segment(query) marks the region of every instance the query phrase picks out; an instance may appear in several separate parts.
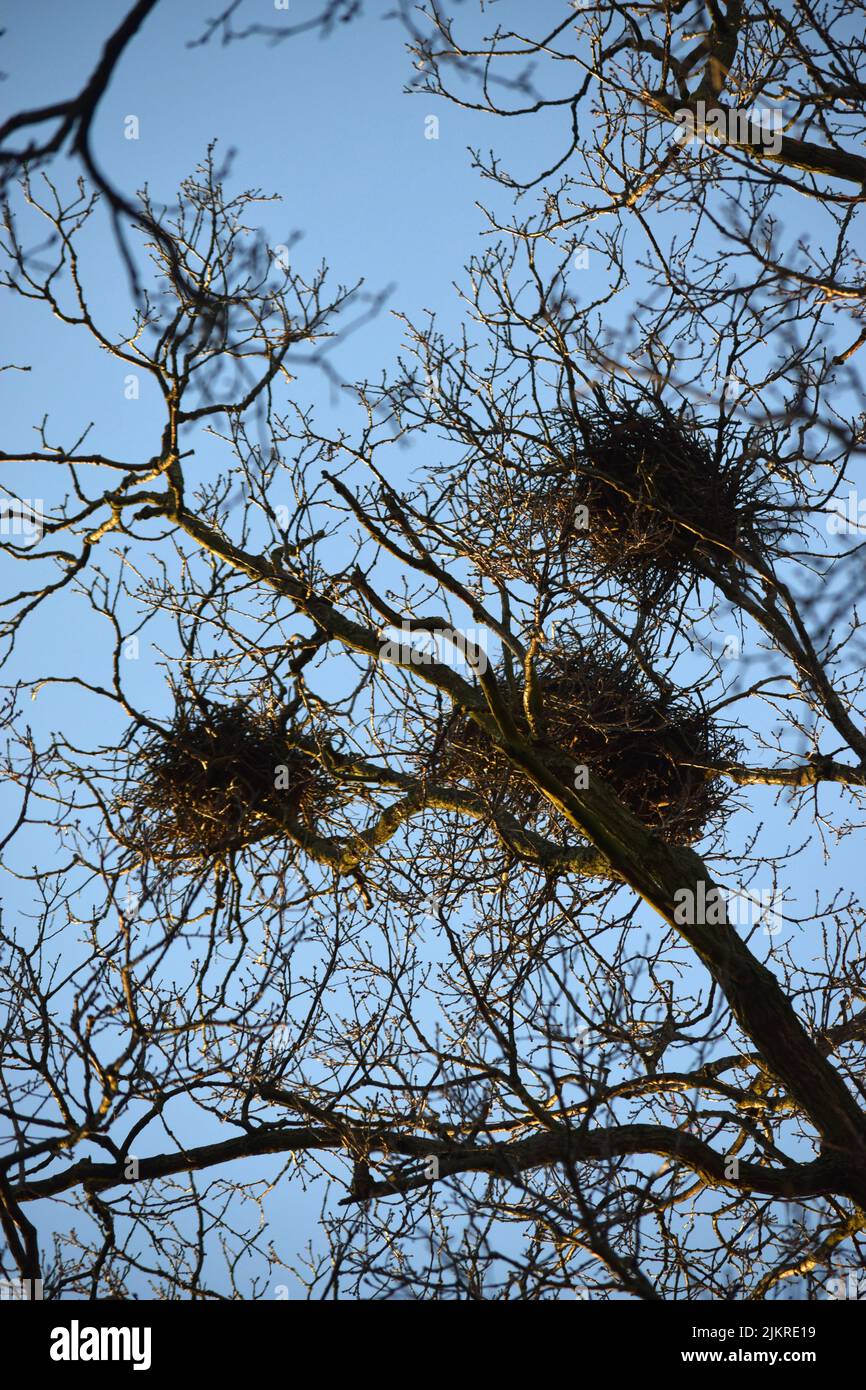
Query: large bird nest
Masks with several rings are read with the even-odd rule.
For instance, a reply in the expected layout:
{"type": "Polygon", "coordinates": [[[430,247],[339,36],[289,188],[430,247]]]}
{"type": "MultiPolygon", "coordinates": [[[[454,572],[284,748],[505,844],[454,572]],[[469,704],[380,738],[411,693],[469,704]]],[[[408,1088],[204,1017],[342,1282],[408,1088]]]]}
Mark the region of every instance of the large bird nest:
{"type": "Polygon", "coordinates": [[[195,706],[180,705],[169,731],[151,735],[139,748],[132,769],[133,789],[118,802],[126,818],[126,837],[152,859],[205,864],[223,860],[257,841],[285,833],[287,821],[311,830],[338,800],[334,784],[314,757],[293,746],[279,715],[258,712],[241,703],[219,704],[201,701],[195,706]]]}
{"type": "Polygon", "coordinates": [[[693,421],[658,408],[591,407],[576,417],[563,416],[553,433],[557,459],[504,486],[500,505],[509,515],[507,545],[540,558],[555,549],[584,561],[588,567],[656,600],[681,581],[736,566],[744,548],[769,543],[777,530],[767,483],[746,458],[726,459],[693,421]]]}
{"type": "MultiPolygon", "coordinates": [[[[571,786],[575,767],[587,767],[590,782],[594,774],[609,784],[638,819],[671,842],[692,843],[723,813],[726,792],[719,778],[707,778],[706,769],[735,754],[734,742],[702,708],[681,698],[663,697],[638,670],[609,651],[594,655],[561,652],[547,658],[537,671],[544,722],[536,748],[551,768],[571,786]]],[[[512,813],[523,824],[533,827],[557,814],[543,796],[474,722],[459,711],[443,727],[434,759],[436,775],[470,783],[484,798],[512,813]]],[[[509,703],[516,725],[526,737],[531,736],[520,693],[509,703]]]]}

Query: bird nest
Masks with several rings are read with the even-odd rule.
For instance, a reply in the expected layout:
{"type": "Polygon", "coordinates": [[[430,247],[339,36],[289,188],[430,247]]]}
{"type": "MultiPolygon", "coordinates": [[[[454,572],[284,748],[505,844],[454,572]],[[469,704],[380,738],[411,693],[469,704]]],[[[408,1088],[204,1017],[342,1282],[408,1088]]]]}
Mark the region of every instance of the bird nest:
{"type": "MultiPolygon", "coordinates": [[[[543,721],[535,747],[547,763],[569,785],[577,785],[574,769],[582,766],[608,783],[637,818],[671,842],[687,844],[698,839],[723,810],[726,792],[719,779],[706,777],[706,769],[734,756],[733,739],[717,727],[705,710],[683,699],[663,698],[639,671],[608,651],[596,656],[562,653],[548,659],[537,671],[543,721]]],[[[505,808],[525,825],[533,826],[556,815],[549,803],[481,729],[462,712],[455,713],[443,729],[434,758],[436,776],[467,782],[486,798],[505,808]]],[[[521,693],[511,702],[511,711],[520,733],[530,736],[521,693]]]]}
{"type": "Polygon", "coordinates": [[[726,459],[693,422],[660,409],[598,407],[564,419],[555,439],[558,462],[509,487],[503,503],[511,515],[509,544],[526,553],[533,547],[536,559],[556,548],[567,554],[579,553],[591,569],[651,598],[661,597],[682,580],[735,566],[744,547],[758,539],[769,540],[772,527],[766,482],[747,461],[726,459]]]}
{"type": "Polygon", "coordinates": [[[246,704],[219,705],[202,702],[198,707],[180,706],[168,731],[151,736],[140,746],[132,769],[134,778],[133,791],[118,804],[125,813],[127,837],[152,858],[188,863],[222,861],[235,852],[265,838],[285,835],[287,822],[311,829],[337,802],[335,786],[314,757],[292,746],[280,717],[250,709],[246,704]]]}

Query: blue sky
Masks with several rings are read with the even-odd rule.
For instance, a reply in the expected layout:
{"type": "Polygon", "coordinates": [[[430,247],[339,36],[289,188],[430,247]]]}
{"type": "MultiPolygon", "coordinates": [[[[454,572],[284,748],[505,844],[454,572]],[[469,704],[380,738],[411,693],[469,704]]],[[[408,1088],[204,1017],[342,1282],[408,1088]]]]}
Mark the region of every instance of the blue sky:
{"type": "MultiPolygon", "coordinates": [[[[230,187],[280,194],[281,202],[260,209],[269,244],[292,243],[292,262],[309,275],[326,259],[335,282],[363,284],[374,295],[389,289],[386,309],[334,353],[333,368],[348,383],[393,363],[404,334],[390,307],[416,316],[433,307],[447,329],[460,322],[456,282],[485,222],[475,202],[482,192],[465,147],[491,138],[489,120],[439,107],[437,139],[427,138],[431,100],[401,93],[411,70],[398,24],[371,17],[338,30],[325,41],[307,35],[273,47],[260,40],[188,48],[214,7],[198,2],[159,6],[127,53],[98,111],[93,144],[106,175],[127,193],[147,184],[156,201],[173,202],[179,182],[193,171],[215,138],[219,156],[230,158],[230,187]],[[128,116],[137,117],[139,139],[125,139],[128,116]]],[[[86,335],[5,294],[0,310],[4,358],[31,370],[0,374],[0,408],[6,440],[36,448],[33,427],[48,410],[48,437],[69,441],[90,425],[89,446],[123,458],[144,459],[156,449],[162,424],[159,402],[145,377],[139,401],[125,397],[125,367],[99,351],[86,335]]],[[[0,54],[4,110],[37,105],[78,90],[119,11],[115,4],[48,2],[10,17],[0,54]]],[[[26,678],[46,670],[99,682],[108,676],[107,632],[84,600],[68,594],[29,623],[19,642],[13,669],[26,678]]],[[[127,333],[132,318],[128,282],[105,218],[96,218],[82,239],[84,278],[93,312],[108,333],[127,333]]],[[[81,745],[108,740],[122,725],[116,711],[65,686],[47,686],[27,708],[28,721],[42,740],[56,728],[81,745]]],[[[271,1200],[278,1246],[295,1253],[315,1236],[319,1197],[285,1183],[271,1200]]],[[[142,706],[165,711],[164,675],[146,646],[140,661],[124,673],[142,706]]],[[[298,396],[334,420],[348,405],[320,373],[299,374],[298,396]]],[[[11,861],[21,868],[54,862],[60,850],[55,833],[48,831],[13,849],[11,861]]],[[[54,479],[34,467],[25,496],[55,496],[54,479]]],[[[49,171],[62,192],[71,188],[75,170],[61,159],[49,171]]],[[[29,890],[22,886],[19,896],[7,887],[7,912],[28,912],[29,890]]],[[[59,1216],[56,1208],[38,1215],[46,1250],[59,1216]]],[[[198,1118],[185,1135],[192,1144],[224,1135],[204,1132],[198,1118]]],[[[3,821],[17,811],[17,797],[3,787],[3,821]]],[[[253,5],[247,17],[275,20],[269,5],[253,5]]],[[[291,19],[315,5],[293,0],[291,19]]],[[[534,135],[527,131],[525,158],[534,159],[534,135]]],[[[257,1167],[263,1176],[281,1165],[265,1160],[257,1167]]],[[[20,578],[3,566],[4,584],[20,578]]]]}
{"type": "MultiPolygon", "coordinates": [[[[499,123],[401,91],[410,70],[399,25],[371,15],[324,40],[305,35],[274,46],[256,38],[226,46],[187,47],[215,7],[215,0],[158,7],[129,51],[99,109],[93,143],[106,173],[128,192],[147,182],[156,200],[172,201],[179,181],[191,172],[213,138],[232,163],[231,186],[280,194],[282,202],[262,208],[262,224],[272,245],[300,236],[291,258],[308,273],[325,258],[336,282],[351,283],[362,278],[371,293],[389,288],[387,306],[415,317],[434,308],[446,331],[461,322],[455,283],[486,225],[477,202],[494,202],[494,189],[473,171],[466,146],[495,144],[519,172],[535,172],[539,148],[559,130],[553,119],[499,123]],[[129,115],[139,122],[139,139],[124,138],[129,115]],[[438,139],[427,138],[429,115],[438,118],[438,139]]],[[[160,418],[155,399],[126,400],[123,369],[77,334],[7,296],[0,308],[4,359],[33,367],[29,373],[0,374],[0,409],[7,446],[32,441],[31,426],[50,408],[50,429],[67,440],[93,420],[92,446],[137,460],[155,452],[160,418]]],[[[45,2],[13,13],[0,49],[0,66],[8,75],[0,90],[5,109],[36,105],[77,90],[119,9],[115,4],[45,2]]],[[[47,658],[56,671],[83,670],[97,680],[105,637],[82,603],[69,596],[36,620],[23,637],[17,658],[23,674],[47,658]]],[[[104,220],[89,233],[86,245],[87,281],[94,310],[112,332],[129,328],[129,296],[125,273],[104,220]]],[[[387,309],[336,350],[333,365],[347,383],[393,365],[404,331],[387,309]]],[[[48,689],[33,705],[33,725],[41,735],[60,725],[82,739],[106,736],[106,727],[90,702],[48,689]]],[[[785,799],[776,807],[772,789],[751,790],[748,810],[732,823],[732,839],[765,818],[765,848],[786,842],[785,799]]],[[[805,908],[824,873],[820,846],[814,843],[787,870],[786,889],[805,908]]],[[[298,394],[330,420],[346,417],[347,404],[319,373],[300,374],[298,394]]],[[[298,1246],[311,1234],[318,1204],[296,1191],[281,1195],[282,1220],[298,1234],[298,1246]]],[[[855,849],[835,850],[831,882],[855,885],[862,873],[855,849]]],[[[162,699],[162,677],[155,663],[143,661],[134,675],[143,702],[162,699]]],[[[280,15],[262,1],[249,7],[247,18],[277,23],[280,15]]],[[[500,23],[525,7],[512,0],[496,8],[500,23]]],[[[291,20],[316,7],[315,0],[292,0],[291,20]]],[[[595,294],[605,267],[594,264],[591,288],[595,294]]],[[[560,3],[543,0],[534,9],[560,13],[560,3]]],[[[70,169],[61,162],[51,172],[68,183],[70,169]]],[[[832,804],[839,794],[828,788],[820,799],[832,804]]]]}

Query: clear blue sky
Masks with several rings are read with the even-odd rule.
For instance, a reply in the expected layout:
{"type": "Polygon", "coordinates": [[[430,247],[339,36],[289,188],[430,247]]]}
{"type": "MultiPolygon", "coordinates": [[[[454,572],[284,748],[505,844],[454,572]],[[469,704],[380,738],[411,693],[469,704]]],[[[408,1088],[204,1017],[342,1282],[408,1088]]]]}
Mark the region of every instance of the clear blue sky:
{"type": "MultiPolygon", "coordinates": [[[[215,9],[210,0],[158,6],[125,56],[99,109],[93,144],[105,173],[127,194],[147,183],[155,201],[174,202],[179,181],[192,172],[213,138],[220,155],[231,157],[230,187],[280,194],[281,202],[260,209],[270,245],[301,238],[292,251],[292,264],[309,275],[326,259],[335,283],[362,280],[373,294],[389,288],[387,306],[416,316],[433,307],[447,330],[459,322],[456,282],[485,222],[475,200],[493,196],[471,169],[467,146],[491,141],[491,122],[401,92],[411,70],[400,25],[375,17],[375,4],[362,22],[339,28],[326,40],[306,35],[272,47],[261,40],[188,48],[215,9]],[[426,118],[436,111],[439,139],[425,138],[426,118]],[[139,139],[125,139],[126,117],[138,117],[139,139]]],[[[123,365],[100,352],[85,334],[55,322],[46,314],[4,294],[0,308],[1,358],[32,370],[0,374],[0,406],[5,446],[38,447],[32,427],[49,411],[49,436],[69,442],[92,422],[89,446],[118,457],[148,458],[158,447],[162,411],[145,378],[140,401],[125,399],[123,365]]],[[[94,0],[74,5],[48,0],[37,9],[21,7],[7,19],[0,51],[0,100],[7,112],[52,101],[78,90],[124,6],[94,0]]],[[[98,682],[108,676],[106,628],[92,617],[86,600],[68,595],[36,617],[20,638],[14,669],[26,679],[46,670],[98,682]]],[[[94,314],[109,333],[127,333],[132,319],[128,282],[105,219],[92,223],[82,241],[85,284],[94,314]]],[[[106,741],[121,726],[116,710],[65,687],[46,687],[26,711],[38,739],[58,728],[80,746],[106,741]]],[[[346,383],[394,364],[404,330],[387,309],[338,349],[332,364],[346,383]]],[[[315,1236],[320,1197],[293,1184],[276,1193],[271,1203],[279,1248],[295,1252],[315,1236]]],[[[149,649],[124,673],[140,705],[165,712],[165,681],[149,649]]],[[[298,396],[332,418],[348,408],[319,373],[309,371],[298,379],[298,396]]],[[[21,869],[54,861],[60,849],[54,832],[33,833],[11,855],[21,869]]],[[[56,478],[32,468],[24,496],[56,496],[56,478]]],[[[523,139],[526,168],[533,167],[538,132],[514,128],[507,139],[523,139]]],[[[62,158],[49,171],[61,190],[70,189],[75,169],[62,158]]],[[[264,2],[247,8],[246,19],[279,23],[280,15],[264,2]]],[[[46,1249],[59,1213],[35,1213],[46,1249]]],[[[7,912],[28,911],[29,891],[22,887],[20,899],[7,887],[7,912]]],[[[18,798],[2,787],[2,824],[17,812],[18,798]]],[[[313,0],[292,0],[291,21],[317,8],[313,0]]],[[[203,1132],[198,1124],[185,1135],[192,1144],[226,1135],[203,1132]]],[[[3,584],[20,583],[20,567],[2,566],[3,584]]],[[[256,1168],[263,1176],[281,1165],[264,1160],[256,1168]]]]}
{"type": "MultiPolygon", "coordinates": [[[[100,108],[93,141],[107,175],[128,192],[147,182],[157,200],[170,200],[215,137],[223,154],[232,151],[232,184],[281,194],[282,203],[263,209],[262,221],[272,245],[303,234],[292,260],[308,272],[326,258],[336,280],[350,283],[362,277],[372,292],[390,286],[388,305],[414,316],[435,308],[446,329],[461,321],[454,286],[485,225],[476,201],[493,201],[493,190],[471,168],[466,146],[494,144],[520,172],[535,171],[544,142],[560,128],[551,120],[499,123],[401,92],[410,69],[399,24],[370,15],[323,40],[307,35],[273,47],[260,40],[188,49],[219,0],[187,0],[158,7],[127,54],[100,108]],[[140,139],[124,139],[124,121],[131,114],[139,119],[140,139]],[[425,118],[436,113],[440,138],[425,139],[425,118]]],[[[156,451],[159,416],[153,400],[127,401],[123,391],[123,369],[76,334],[6,296],[0,306],[3,359],[33,366],[30,374],[0,373],[0,406],[5,448],[35,442],[31,429],[48,408],[53,432],[68,439],[93,420],[92,446],[138,460],[156,451]]],[[[0,68],[9,75],[0,88],[4,110],[41,104],[77,90],[123,6],[96,0],[73,4],[45,0],[38,6],[15,6],[0,48],[0,68]]],[[[105,640],[80,603],[68,597],[29,627],[19,649],[20,670],[29,677],[36,662],[97,677],[105,640]]],[[[110,330],[128,329],[130,296],[105,224],[87,242],[92,305],[110,330]]],[[[403,332],[387,311],[340,347],[333,363],[347,382],[393,366],[403,332]]],[[[827,878],[819,845],[813,844],[787,869],[790,903],[808,910],[815,885],[832,882],[854,887],[863,872],[852,848],[836,852],[827,878]]],[[[106,735],[92,704],[48,691],[33,706],[33,726],[42,736],[59,724],[81,742],[106,735]]],[[[784,801],[775,809],[771,790],[750,791],[750,809],[732,827],[732,843],[760,817],[768,823],[761,843],[768,850],[788,842],[784,801]]],[[[296,1192],[280,1197],[300,1247],[313,1232],[317,1203],[296,1192]]],[[[344,411],[320,376],[311,373],[299,381],[298,393],[325,413],[344,411]]],[[[161,676],[145,660],[136,675],[142,700],[161,698],[161,676]]],[[[247,18],[278,23],[279,13],[262,0],[247,9],[247,18]]],[[[526,11],[525,1],[509,0],[495,8],[498,23],[526,11]]],[[[316,7],[316,0],[292,0],[291,20],[316,7]]],[[[532,10],[561,14],[559,0],[541,0],[532,10]]],[[[60,179],[70,176],[62,161],[52,171],[60,179]]],[[[829,805],[838,795],[830,788],[820,798],[829,805]]]]}

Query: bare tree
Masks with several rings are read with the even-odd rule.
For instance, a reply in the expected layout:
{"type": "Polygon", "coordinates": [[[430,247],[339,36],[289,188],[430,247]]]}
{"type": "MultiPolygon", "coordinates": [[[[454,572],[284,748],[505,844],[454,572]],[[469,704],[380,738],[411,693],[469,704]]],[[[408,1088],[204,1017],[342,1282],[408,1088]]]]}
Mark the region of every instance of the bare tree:
{"type": "Polygon", "coordinates": [[[394,370],[356,386],[357,427],[329,429],[304,405],[294,377],[352,311],[352,292],[303,275],[251,238],[254,195],[229,196],[210,155],[167,212],[144,200],[139,218],[151,257],[127,337],[118,343],[92,315],[75,246],[94,206],[86,190],[69,203],[45,175],[23,179],[24,210],[6,215],[4,288],[65,320],[157,387],[164,423],[148,460],[105,457],[70,439],[0,454],[9,471],[51,467],[58,480],[36,537],[11,536],[6,556],[32,568],[7,612],[9,777],[20,798],[4,841],[4,866],[34,903],[28,920],[3,922],[3,1113],[11,1135],[0,1164],[7,1269],[44,1279],[48,1294],[129,1294],[142,1280],[181,1296],[267,1296],[289,1262],[311,1296],[538,1299],[570,1293],[652,1299],[824,1297],[830,1280],[862,1267],[866,1201],[862,902],[839,879],[795,916],[785,893],[800,848],[858,835],[866,775],[859,523],[838,525],[863,447],[855,352],[835,348],[837,304],[860,314],[853,232],[862,195],[825,186],[857,166],[835,124],[862,113],[850,6],[839,4],[775,26],[776,10],[708,7],[704,30],[684,7],[568,7],[554,33],[461,46],[443,12],[430,38],[409,35],[433,91],[503,111],[497,92],[543,106],[526,73],[499,81],[500,59],[564,58],[582,72],[580,95],[549,98],[572,115],[592,90],[601,110],[588,147],[575,136],[565,160],[585,160],[584,193],[561,159],[540,179],[537,209],[516,214],[466,270],[463,336],[448,342],[433,319],[406,324],[406,354],[394,370]],[[776,159],[754,138],[689,148],[663,129],[700,100],[772,98],[796,66],[804,86],[776,159]],[[63,592],[105,622],[105,652],[74,673],[16,674],[18,633],[63,592]],[[84,748],[67,731],[40,744],[26,728],[24,697],[57,686],[73,688],[114,722],[103,746],[84,748]],[[275,1185],[295,1181],[322,1187],[322,1220],[306,1254],[281,1249],[266,1224],[275,1185]],[[833,253],[781,244],[781,213],[807,192],[838,234],[833,253]],[[139,699],[130,651],[151,651],[166,677],[161,705],[139,699]],[[57,261],[44,267],[29,253],[29,218],[47,220],[57,261]],[[774,787],[791,832],[750,815],[774,787]],[[73,1204],[74,1234],[42,1203],[73,1204]],[[605,269],[582,299],[587,256],[605,269]],[[28,869],[49,831],[56,857],[28,869]]]}

